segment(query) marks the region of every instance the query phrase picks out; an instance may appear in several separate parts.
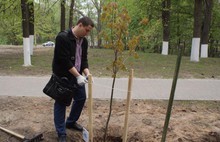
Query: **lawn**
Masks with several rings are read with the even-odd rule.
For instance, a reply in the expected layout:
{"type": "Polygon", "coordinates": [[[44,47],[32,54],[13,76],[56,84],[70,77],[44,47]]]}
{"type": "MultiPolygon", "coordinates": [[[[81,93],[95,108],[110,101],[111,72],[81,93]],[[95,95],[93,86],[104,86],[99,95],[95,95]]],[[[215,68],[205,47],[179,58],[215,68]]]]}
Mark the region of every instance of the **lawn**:
{"type": "MultiPolygon", "coordinates": [[[[23,51],[22,47],[12,47],[9,46],[5,47],[0,47],[0,75],[36,75],[34,76],[51,75],[51,66],[53,55],[53,48],[35,48],[34,53],[31,57],[31,62],[32,66],[26,67],[23,66],[23,51]]],[[[125,61],[126,68],[127,66],[127,71],[119,71],[118,77],[127,77],[129,69],[134,68],[134,76],[138,78],[172,78],[174,73],[177,57],[177,55],[169,55],[165,56],[160,54],[152,53],[148,53],[138,52],[139,58],[135,59],[130,57],[125,61]]],[[[199,62],[191,62],[189,57],[183,56],[180,68],[179,77],[182,78],[220,78],[220,58],[201,58],[199,62]]],[[[114,58],[113,50],[105,49],[89,49],[89,64],[92,75],[96,77],[111,77],[112,74],[111,70],[107,70],[107,68],[112,62],[114,58]]]]}

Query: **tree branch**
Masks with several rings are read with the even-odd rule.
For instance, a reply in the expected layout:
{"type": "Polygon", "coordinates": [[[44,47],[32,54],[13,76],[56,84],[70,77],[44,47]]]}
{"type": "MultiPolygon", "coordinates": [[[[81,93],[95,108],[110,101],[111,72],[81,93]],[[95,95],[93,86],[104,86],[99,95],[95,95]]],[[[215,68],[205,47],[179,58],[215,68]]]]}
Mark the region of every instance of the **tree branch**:
{"type": "MultiPolygon", "coordinates": [[[[84,17],[85,17],[85,16],[82,11],[79,10],[74,8],[73,10],[75,11],[84,17]]],[[[93,26],[97,29],[96,30],[98,29],[96,25],[93,26]]]]}
{"type": "Polygon", "coordinates": [[[73,8],[74,12],[75,11],[84,17],[85,17],[85,16],[82,11],[81,11],[77,9],[73,8]]]}

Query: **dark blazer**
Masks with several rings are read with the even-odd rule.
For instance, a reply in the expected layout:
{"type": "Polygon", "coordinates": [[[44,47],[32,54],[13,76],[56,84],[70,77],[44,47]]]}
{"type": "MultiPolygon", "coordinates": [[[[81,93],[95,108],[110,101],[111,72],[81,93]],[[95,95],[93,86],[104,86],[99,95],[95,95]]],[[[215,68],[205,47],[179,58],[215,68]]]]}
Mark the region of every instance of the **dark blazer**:
{"type": "MultiPolygon", "coordinates": [[[[56,39],[55,45],[53,62],[52,67],[52,71],[58,76],[65,76],[69,78],[69,79],[73,77],[73,75],[68,70],[75,66],[75,61],[76,43],[76,38],[73,34],[71,29],[68,29],[70,30],[60,32],[57,36],[56,39]]],[[[88,52],[88,42],[86,38],[83,38],[83,41],[81,46],[82,50],[82,56],[80,73],[82,74],[82,71],[86,68],[88,68],[88,60],[87,56],[88,52]]]]}

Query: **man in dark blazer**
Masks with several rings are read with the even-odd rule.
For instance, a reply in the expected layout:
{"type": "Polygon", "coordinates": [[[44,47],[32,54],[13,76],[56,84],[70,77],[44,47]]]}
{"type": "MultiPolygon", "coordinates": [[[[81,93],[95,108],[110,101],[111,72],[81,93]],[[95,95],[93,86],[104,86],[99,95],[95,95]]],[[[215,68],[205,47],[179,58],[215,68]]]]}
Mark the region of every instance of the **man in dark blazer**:
{"type": "Polygon", "coordinates": [[[85,38],[93,28],[94,24],[92,20],[88,17],[83,17],[77,21],[76,26],[66,31],[63,31],[58,34],[56,38],[52,68],[54,74],[61,78],[67,78],[71,85],[75,86],[73,100],[72,105],[69,116],[68,115],[67,120],[65,120],[66,112],[66,106],[59,103],[59,102],[55,101],[54,106],[54,122],[55,126],[58,136],[58,142],[66,142],[66,128],[71,129],[82,131],[83,127],[76,122],[79,118],[86,100],[86,96],[85,85],[88,82],[86,77],[90,74],[88,66],[88,60],[87,56],[88,52],[88,42],[86,38],[85,38]]]}

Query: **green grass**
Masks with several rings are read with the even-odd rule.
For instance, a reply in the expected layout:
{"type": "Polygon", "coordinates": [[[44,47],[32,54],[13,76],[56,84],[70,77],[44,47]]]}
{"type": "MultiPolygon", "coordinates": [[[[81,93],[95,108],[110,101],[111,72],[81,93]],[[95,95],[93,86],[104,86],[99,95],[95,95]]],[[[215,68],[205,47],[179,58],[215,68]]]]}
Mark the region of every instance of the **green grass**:
{"type": "MultiPolygon", "coordinates": [[[[53,55],[53,48],[35,48],[34,53],[31,58],[32,66],[28,67],[23,66],[23,48],[11,48],[7,47],[11,50],[7,52],[0,51],[0,75],[35,75],[39,76],[51,74],[51,66],[53,55]]],[[[140,78],[172,78],[174,73],[176,63],[177,55],[170,55],[166,56],[159,54],[138,52],[140,58],[136,59],[129,57],[125,63],[128,71],[121,71],[118,73],[118,77],[127,77],[128,75],[129,69],[134,68],[134,76],[140,78]]],[[[220,58],[204,58],[197,62],[191,62],[189,57],[183,56],[180,68],[179,77],[182,78],[220,78],[220,58]]],[[[89,49],[89,65],[92,75],[96,77],[111,77],[112,73],[111,70],[106,69],[114,59],[114,55],[112,50],[106,49],[89,49]]]]}

